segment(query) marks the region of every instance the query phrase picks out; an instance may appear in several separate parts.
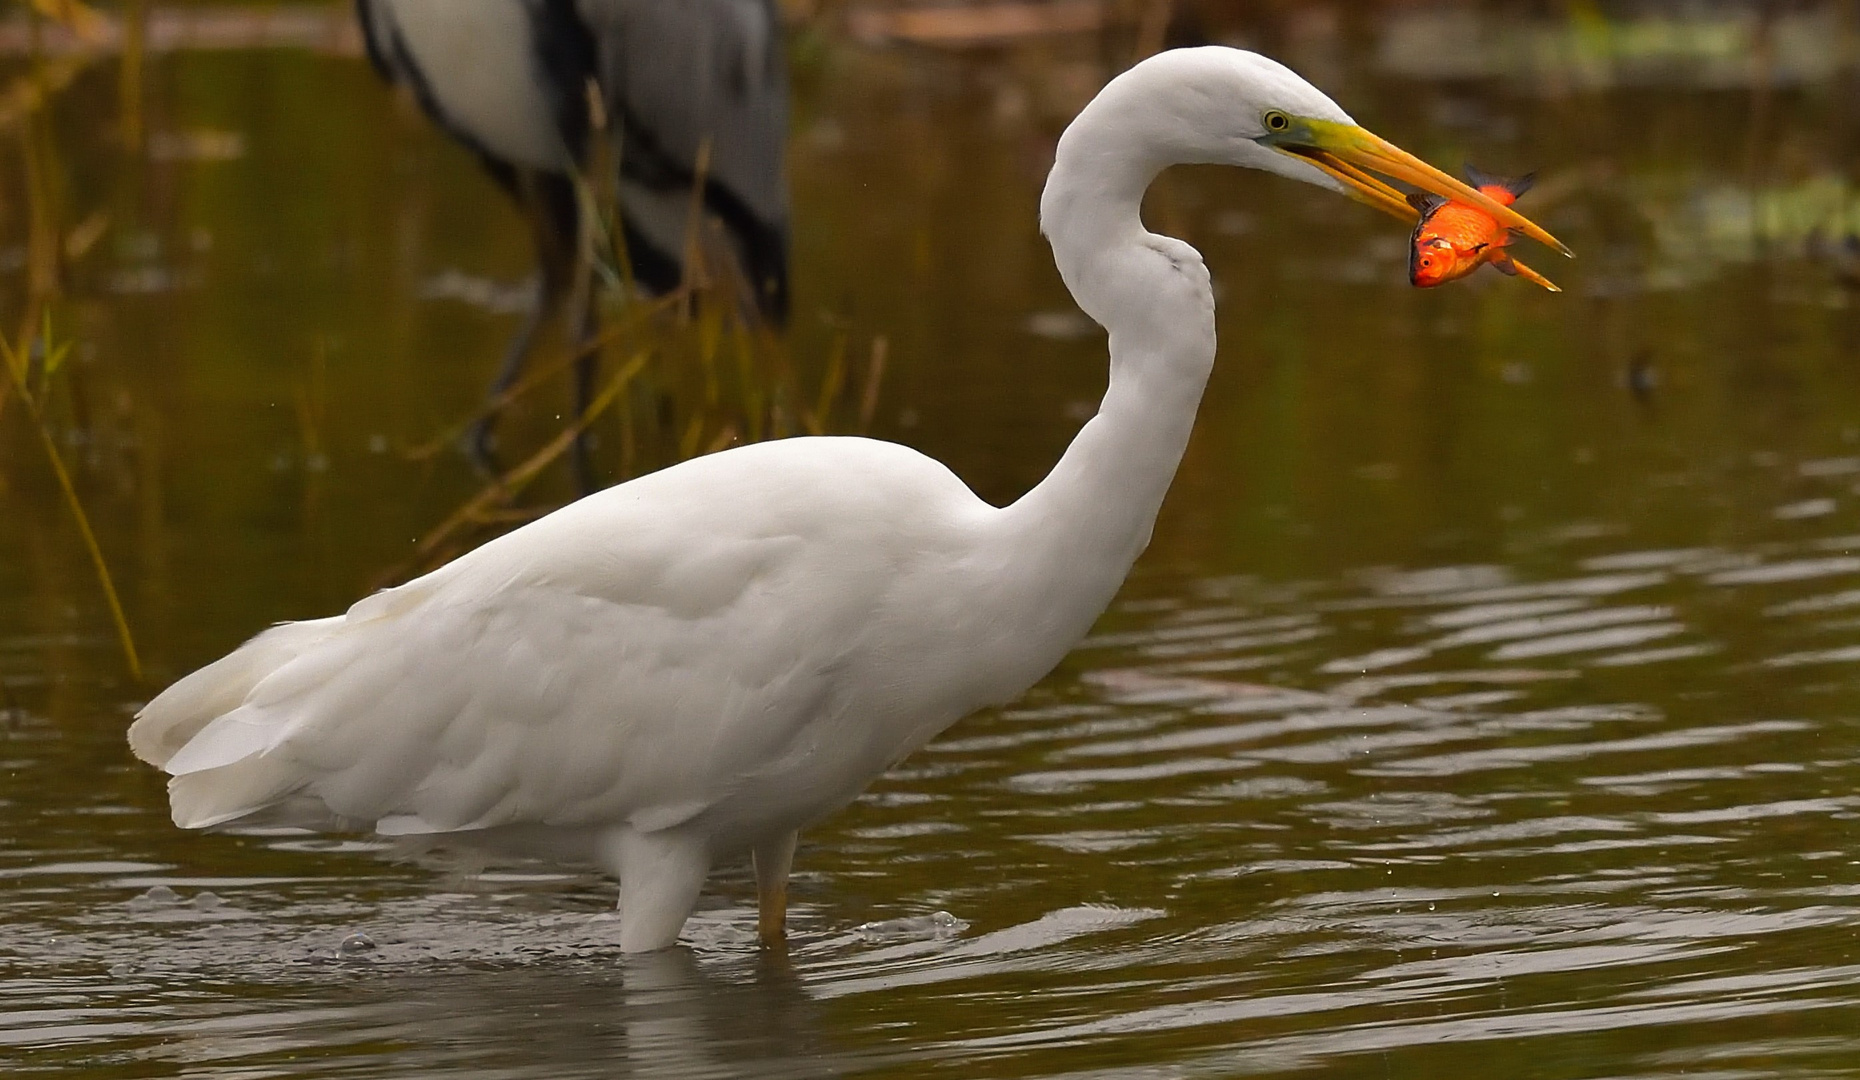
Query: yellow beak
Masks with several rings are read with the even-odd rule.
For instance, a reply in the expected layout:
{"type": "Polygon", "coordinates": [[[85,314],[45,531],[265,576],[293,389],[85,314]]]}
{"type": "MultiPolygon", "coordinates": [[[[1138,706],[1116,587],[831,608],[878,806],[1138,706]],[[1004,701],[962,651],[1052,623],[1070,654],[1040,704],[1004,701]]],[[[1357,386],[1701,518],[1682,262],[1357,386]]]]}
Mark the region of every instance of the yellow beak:
{"type": "Polygon", "coordinates": [[[1500,223],[1573,258],[1573,254],[1566,246],[1522,214],[1358,126],[1314,119],[1296,118],[1286,133],[1269,135],[1260,141],[1280,152],[1301,158],[1339,180],[1350,196],[1411,224],[1419,215],[1401,193],[1371,173],[1378,173],[1457,202],[1473,205],[1500,223]]]}

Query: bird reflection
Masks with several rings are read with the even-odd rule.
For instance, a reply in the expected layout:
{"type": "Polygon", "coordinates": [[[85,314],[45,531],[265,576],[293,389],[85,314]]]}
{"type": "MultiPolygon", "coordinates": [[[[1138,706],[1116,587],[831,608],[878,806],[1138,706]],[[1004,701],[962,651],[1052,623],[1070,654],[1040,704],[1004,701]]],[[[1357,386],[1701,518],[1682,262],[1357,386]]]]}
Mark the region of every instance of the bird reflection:
{"type": "MultiPolygon", "coordinates": [[[[432,119],[481,158],[491,175],[514,199],[531,226],[538,264],[536,301],[508,347],[490,393],[494,401],[514,383],[542,325],[565,312],[569,339],[582,346],[595,335],[593,305],[575,289],[578,246],[593,226],[585,174],[602,117],[614,152],[619,228],[632,280],[646,293],[661,294],[679,286],[713,232],[690,221],[695,206],[713,223],[747,309],[780,326],[788,310],[788,214],[784,160],[788,93],[775,0],[356,0],[369,55],[384,78],[408,87],[432,119]]],[[[470,432],[468,449],[483,468],[494,469],[491,413],[470,432]]],[[[576,403],[584,410],[591,397],[595,361],[590,353],[576,361],[576,403]]],[[[584,490],[591,486],[586,445],[578,441],[573,461],[584,490]]]]}
{"type": "Polygon", "coordinates": [[[699,962],[692,952],[679,948],[644,955],[591,957],[591,965],[565,959],[470,969],[394,964],[355,966],[356,989],[342,1008],[281,1008],[228,1025],[211,1021],[166,1027],[159,1058],[221,1065],[273,1054],[281,1046],[339,1052],[352,1068],[371,1075],[410,1076],[446,1072],[468,1063],[472,1075],[561,1080],[583,1077],[832,1077],[854,1071],[852,1055],[833,1048],[822,1033],[820,1008],[791,971],[766,959],[699,962]]]}

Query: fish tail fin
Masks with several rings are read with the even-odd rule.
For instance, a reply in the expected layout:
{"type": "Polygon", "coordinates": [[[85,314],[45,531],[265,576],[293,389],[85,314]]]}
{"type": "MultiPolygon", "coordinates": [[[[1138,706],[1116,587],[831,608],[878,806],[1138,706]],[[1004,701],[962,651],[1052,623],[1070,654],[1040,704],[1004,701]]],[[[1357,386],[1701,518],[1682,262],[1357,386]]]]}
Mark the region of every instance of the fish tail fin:
{"type": "Polygon", "coordinates": [[[1519,276],[1553,293],[1562,291],[1559,287],[1520,261],[1508,256],[1503,256],[1493,261],[1493,265],[1502,272],[1510,276],[1519,276]]]}
{"type": "Polygon", "coordinates": [[[1426,192],[1412,192],[1406,195],[1406,201],[1421,214],[1421,219],[1424,223],[1434,212],[1449,201],[1445,197],[1426,192]]]}
{"type": "Polygon", "coordinates": [[[1511,198],[1498,200],[1507,205],[1524,194],[1532,187],[1535,177],[1534,171],[1515,178],[1504,178],[1486,172],[1468,164],[1464,169],[1468,182],[1474,187],[1491,195],[1487,189],[1496,188],[1508,193],[1511,198]]]}

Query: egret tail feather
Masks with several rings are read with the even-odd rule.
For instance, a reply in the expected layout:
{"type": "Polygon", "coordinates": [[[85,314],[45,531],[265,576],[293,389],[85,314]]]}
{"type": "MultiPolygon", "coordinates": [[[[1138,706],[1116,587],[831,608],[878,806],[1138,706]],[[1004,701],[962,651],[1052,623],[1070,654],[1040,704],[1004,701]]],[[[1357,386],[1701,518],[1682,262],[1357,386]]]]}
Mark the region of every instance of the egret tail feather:
{"type": "Polygon", "coordinates": [[[212,723],[239,708],[261,680],[333,634],[345,619],[344,616],[279,624],[255,636],[231,654],[183,678],[145,705],[139,712],[127,735],[132,750],[141,760],[164,769],[177,754],[212,723]]]}

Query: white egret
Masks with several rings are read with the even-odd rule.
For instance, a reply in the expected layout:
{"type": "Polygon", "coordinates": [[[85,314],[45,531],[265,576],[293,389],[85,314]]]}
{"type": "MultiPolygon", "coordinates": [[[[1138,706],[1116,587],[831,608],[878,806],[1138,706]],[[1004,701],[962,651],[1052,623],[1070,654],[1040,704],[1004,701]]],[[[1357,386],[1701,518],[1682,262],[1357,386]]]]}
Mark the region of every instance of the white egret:
{"type": "MultiPolygon", "coordinates": [[[[649,293],[669,292],[685,280],[694,189],[706,215],[717,222],[759,314],[773,324],[785,322],[788,304],[788,218],[785,163],[788,88],[775,0],[355,0],[371,61],[386,79],[407,86],[436,123],[475,153],[516,202],[530,224],[538,262],[537,300],[506,352],[490,393],[494,400],[514,382],[540,329],[570,298],[586,200],[577,194],[575,178],[585,170],[593,136],[590,91],[597,91],[617,144],[619,225],[633,281],[649,293]]],[[[472,430],[470,449],[488,467],[492,415],[472,430]]],[[[592,337],[592,315],[585,306],[569,313],[571,340],[592,337]]],[[[594,372],[590,357],[577,370],[578,403],[585,409],[594,372]]],[[[577,442],[576,467],[587,485],[585,445],[577,442]]]]}
{"type": "Polygon", "coordinates": [[[622,948],[656,950],[676,940],[714,861],[747,851],[755,860],[763,940],[782,937],[787,877],[798,831],[848,803],[878,774],[977,707],[1010,701],[1056,665],[1107,606],[1142,549],[1186,445],[1216,348],[1209,272],[1189,244],[1145,230],[1138,207],[1149,182],[1170,163],[1210,162],[1257,168],[1346,193],[1408,220],[1412,210],[1367,169],[1472,203],[1542,242],[1557,243],[1530,221],[1364,131],[1330,99],[1277,63],[1249,52],[1211,47],[1158,54],[1112,80],[1063,134],[1041,204],[1042,224],[1066,283],[1084,311],[1110,331],[1110,383],[1101,405],[1045,480],[1008,507],[985,504],[942,464],[896,443],[824,436],[749,445],[686,462],[582,499],[411,582],[366,598],[338,617],[279,625],[171,687],[143,709],[128,736],[137,755],[167,770],[174,822],[189,829],[254,819],[353,828],[591,863],[618,878],[622,948]]]}

